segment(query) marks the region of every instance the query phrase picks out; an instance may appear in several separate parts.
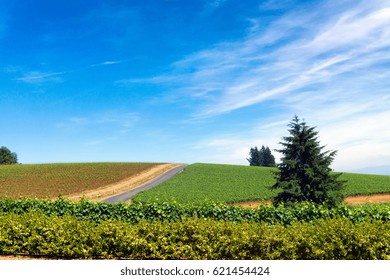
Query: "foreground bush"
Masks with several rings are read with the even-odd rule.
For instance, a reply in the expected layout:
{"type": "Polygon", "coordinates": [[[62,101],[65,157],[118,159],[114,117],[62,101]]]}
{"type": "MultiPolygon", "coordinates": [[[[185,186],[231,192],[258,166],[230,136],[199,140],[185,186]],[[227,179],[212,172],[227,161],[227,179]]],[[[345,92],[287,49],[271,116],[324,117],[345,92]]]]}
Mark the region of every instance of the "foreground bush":
{"type": "Polygon", "coordinates": [[[143,220],[152,221],[156,220],[165,221],[177,221],[189,217],[236,222],[265,222],[269,224],[281,223],[287,225],[297,221],[302,221],[311,222],[318,219],[336,218],[337,217],[346,218],[354,222],[378,220],[385,221],[390,221],[390,204],[379,207],[353,207],[341,206],[336,208],[330,209],[310,203],[306,203],[296,204],[290,207],[282,206],[274,207],[267,204],[256,209],[246,209],[236,206],[230,206],[220,203],[206,202],[202,204],[193,205],[163,202],[139,203],[135,203],[130,205],[120,204],[95,203],[85,200],[78,202],[73,202],[62,198],[54,201],[25,199],[15,200],[8,199],[0,200],[0,213],[13,213],[20,214],[37,211],[45,214],[49,216],[60,216],[69,215],[74,216],[82,220],[89,220],[99,223],[105,220],[119,220],[134,224],[143,220]]]}
{"type": "Polygon", "coordinates": [[[142,221],[134,225],[119,221],[108,220],[97,224],[92,221],[81,221],[75,217],[67,216],[60,217],[54,216],[50,217],[41,213],[31,213],[20,215],[12,213],[0,214],[0,255],[22,254],[52,258],[79,258],[172,259],[340,259],[390,259],[390,223],[379,221],[354,223],[344,218],[318,220],[312,223],[302,222],[295,222],[288,226],[278,225],[269,225],[265,223],[237,223],[190,218],[175,222],[159,221],[152,222],[142,221]]]}

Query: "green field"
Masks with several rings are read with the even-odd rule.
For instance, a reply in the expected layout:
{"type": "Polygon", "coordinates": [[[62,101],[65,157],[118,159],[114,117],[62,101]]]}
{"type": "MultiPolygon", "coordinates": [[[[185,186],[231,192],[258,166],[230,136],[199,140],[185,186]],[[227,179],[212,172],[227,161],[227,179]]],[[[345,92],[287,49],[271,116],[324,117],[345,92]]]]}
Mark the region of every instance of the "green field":
{"type": "MultiPolygon", "coordinates": [[[[140,193],[133,197],[133,201],[152,201],[156,200],[165,201],[175,201],[183,203],[196,203],[208,200],[219,202],[235,202],[257,200],[267,200],[272,198],[277,192],[268,188],[275,182],[273,173],[277,169],[265,167],[243,166],[212,164],[204,164],[196,163],[188,166],[182,173],[154,188],[144,192],[140,193]]],[[[340,179],[348,181],[346,189],[344,192],[346,196],[362,194],[383,193],[390,193],[390,176],[344,173],[340,179]]]]}
{"type": "Polygon", "coordinates": [[[245,200],[270,199],[276,192],[268,189],[265,187],[273,184],[274,180],[272,173],[275,169],[264,167],[211,164],[199,164],[188,165],[183,172],[160,185],[139,194],[133,197],[133,201],[152,201],[157,199],[163,201],[175,201],[184,203],[201,202],[208,200],[219,202],[233,202],[245,200]]]}
{"type": "Polygon", "coordinates": [[[369,194],[390,193],[390,176],[380,175],[361,174],[349,173],[343,173],[340,179],[347,180],[347,187],[344,193],[349,196],[363,194],[369,194]]]}

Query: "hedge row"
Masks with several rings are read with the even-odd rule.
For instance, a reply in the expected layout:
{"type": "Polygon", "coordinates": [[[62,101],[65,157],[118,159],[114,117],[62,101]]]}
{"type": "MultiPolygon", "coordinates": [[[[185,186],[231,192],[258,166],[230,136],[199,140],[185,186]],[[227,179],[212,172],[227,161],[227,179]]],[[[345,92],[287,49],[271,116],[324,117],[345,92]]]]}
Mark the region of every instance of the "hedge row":
{"type": "Polygon", "coordinates": [[[112,205],[100,202],[96,203],[86,200],[75,202],[61,198],[54,201],[46,200],[22,199],[17,200],[7,199],[0,200],[0,213],[14,213],[21,214],[33,211],[38,211],[50,216],[54,215],[57,216],[69,215],[77,217],[84,220],[90,220],[98,223],[105,220],[119,220],[134,224],[140,221],[145,220],[177,221],[187,217],[194,217],[206,219],[221,220],[235,222],[251,221],[256,222],[265,222],[269,224],[281,223],[286,225],[298,221],[304,221],[309,222],[318,219],[325,219],[338,217],[345,218],[355,222],[378,220],[385,221],[390,221],[390,204],[380,207],[371,208],[361,207],[353,207],[341,206],[337,208],[329,209],[323,206],[318,206],[314,204],[306,203],[297,204],[292,207],[265,205],[255,209],[247,209],[236,206],[230,206],[220,203],[207,202],[196,205],[180,204],[172,202],[166,202],[134,203],[130,205],[120,203],[112,205]]]}
{"type": "Polygon", "coordinates": [[[269,259],[375,259],[390,259],[390,223],[379,221],[354,223],[347,219],[341,218],[316,221],[312,223],[302,222],[295,222],[288,226],[244,222],[239,224],[225,221],[216,221],[190,218],[175,222],[159,221],[152,222],[142,221],[134,225],[119,221],[108,220],[97,224],[92,221],[83,221],[71,216],[49,216],[34,212],[21,215],[12,213],[0,214],[0,255],[21,254],[63,259],[67,258],[86,259],[94,258],[113,259],[269,259]]]}

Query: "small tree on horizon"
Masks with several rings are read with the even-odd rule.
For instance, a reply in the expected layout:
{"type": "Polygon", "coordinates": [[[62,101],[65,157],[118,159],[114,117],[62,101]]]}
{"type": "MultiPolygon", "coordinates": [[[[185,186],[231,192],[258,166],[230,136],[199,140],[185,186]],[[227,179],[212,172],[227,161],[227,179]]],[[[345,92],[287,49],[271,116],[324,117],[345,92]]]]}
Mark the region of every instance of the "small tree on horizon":
{"type": "Polygon", "coordinates": [[[250,166],[260,166],[261,162],[263,162],[263,158],[261,157],[260,152],[257,147],[256,145],[253,149],[252,146],[250,149],[248,161],[250,166]]]}
{"type": "Polygon", "coordinates": [[[250,148],[250,152],[249,153],[250,157],[247,159],[251,167],[252,166],[259,166],[274,167],[275,165],[275,159],[271,152],[271,150],[267,147],[262,146],[260,150],[259,150],[256,145],[254,148],[250,148]]]}
{"type": "MultiPolygon", "coordinates": [[[[271,149],[270,151],[269,147],[266,147],[264,150],[263,154],[264,156],[264,166],[270,167],[274,167],[276,166],[275,162],[275,158],[272,154],[271,149]]],[[[262,150],[263,148],[265,146],[262,146],[262,150]]]]}
{"type": "Polygon", "coordinates": [[[0,165],[9,164],[17,164],[17,155],[16,153],[12,153],[9,149],[3,146],[0,149],[0,165]]]}
{"type": "Polygon", "coordinates": [[[336,155],[336,151],[321,151],[325,147],[320,145],[315,127],[308,127],[304,121],[301,122],[296,115],[289,124],[290,130],[290,136],[281,138],[285,141],[280,143],[284,148],[277,151],[284,155],[281,159],[281,163],[277,165],[279,170],[275,173],[276,183],[271,187],[274,189],[283,189],[274,199],[273,203],[276,205],[281,203],[290,204],[303,201],[309,201],[318,204],[322,204],[326,203],[331,207],[335,206],[343,201],[342,189],[344,188],[345,182],[337,179],[342,173],[331,173],[330,165],[336,155]]]}

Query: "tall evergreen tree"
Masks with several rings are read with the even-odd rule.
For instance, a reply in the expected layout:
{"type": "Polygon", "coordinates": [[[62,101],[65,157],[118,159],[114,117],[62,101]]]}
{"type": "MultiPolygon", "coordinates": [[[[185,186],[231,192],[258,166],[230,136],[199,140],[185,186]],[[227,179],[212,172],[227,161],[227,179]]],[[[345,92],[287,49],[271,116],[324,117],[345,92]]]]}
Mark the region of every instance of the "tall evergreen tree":
{"type": "Polygon", "coordinates": [[[330,165],[336,155],[336,151],[322,151],[324,147],[320,145],[315,127],[308,127],[304,121],[301,122],[296,115],[289,124],[290,130],[290,136],[281,138],[285,141],[280,143],[284,148],[277,151],[283,154],[281,161],[277,166],[279,170],[276,173],[276,183],[271,187],[274,189],[283,189],[274,199],[274,204],[284,203],[289,204],[302,201],[310,201],[319,204],[327,203],[330,207],[335,206],[343,201],[343,196],[341,191],[344,187],[345,181],[337,180],[341,173],[331,173],[330,165]]]}

